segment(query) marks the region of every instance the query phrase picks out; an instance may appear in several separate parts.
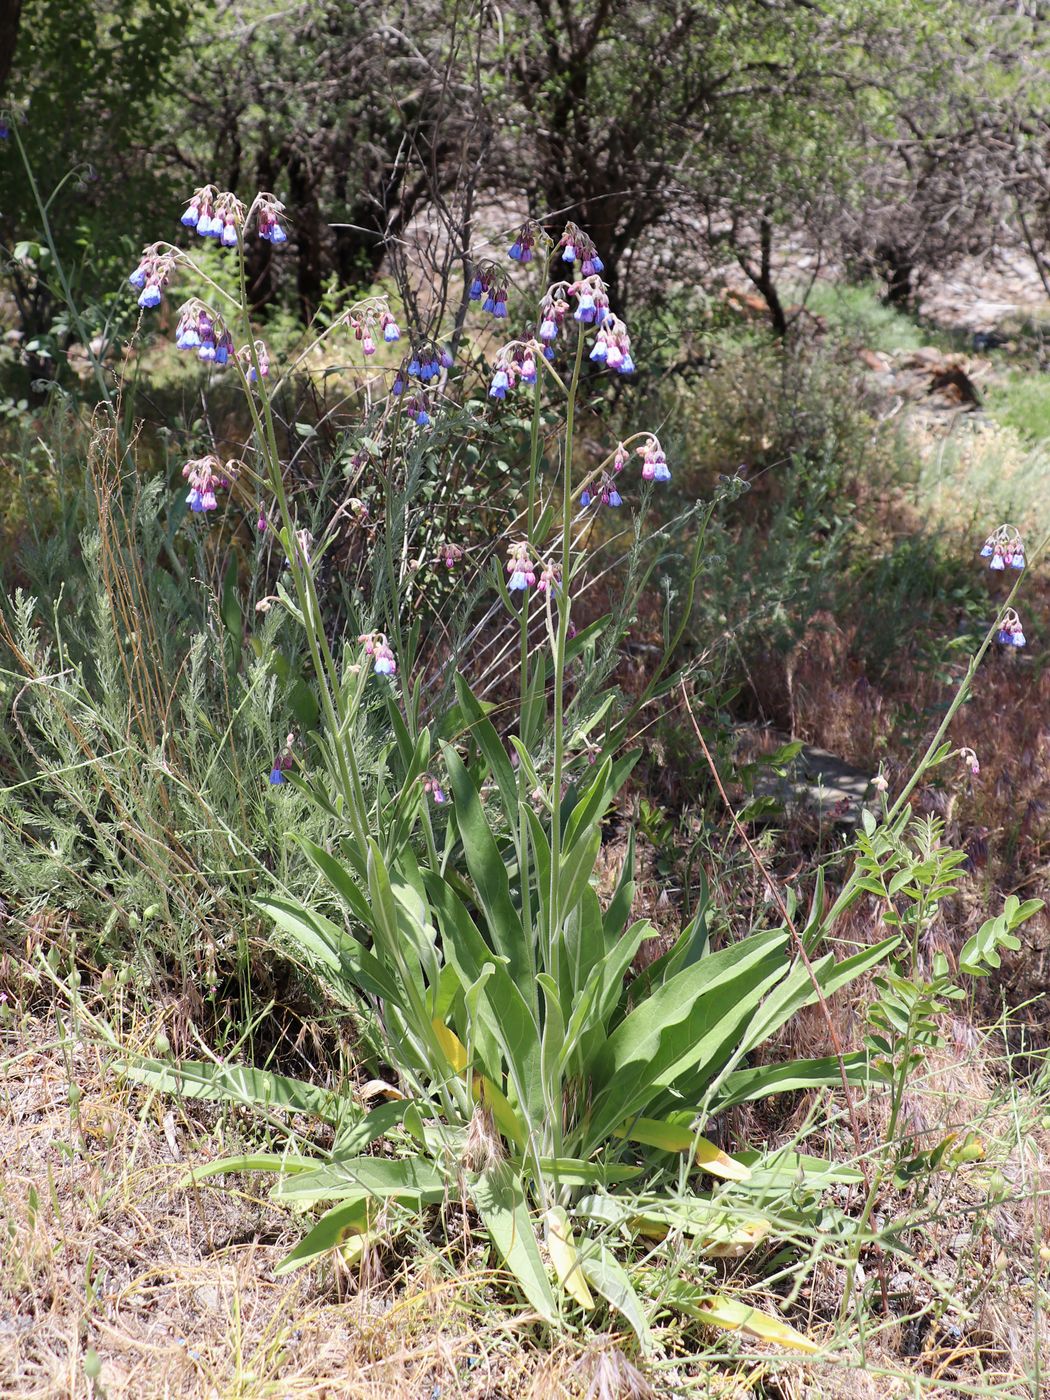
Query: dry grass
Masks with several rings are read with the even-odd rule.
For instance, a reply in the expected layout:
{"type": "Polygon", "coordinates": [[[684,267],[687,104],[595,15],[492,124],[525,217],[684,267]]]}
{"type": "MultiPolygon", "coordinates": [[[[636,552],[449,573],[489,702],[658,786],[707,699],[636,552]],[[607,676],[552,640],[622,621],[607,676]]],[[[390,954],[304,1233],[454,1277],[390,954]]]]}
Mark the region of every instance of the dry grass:
{"type": "MultiPolygon", "coordinates": [[[[189,1167],[244,1147],[251,1132],[245,1119],[200,1106],[185,1107],[116,1083],[103,1050],[81,1040],[64,1050],[51,1023],[25,1021],[17,1035],[9,1032],[0,1061],[0,1204],[5,1240],[0,1272],[0,1394],[44,1400],[72,1397],[409,1397],[423,1400],[567,1397],[760,1396],[789,1400],[864,1400],[869,1396],[1029,1395],[1034,1341],[1048,1345],[1038,1251],[1048,1221],[1042,1204],[1048,1145],[1034,1096],[1001,1092],[1005,1076],[984,1044],[967,1037],[916,1080],[913,1105],[923,1134],[965,1122],[986,1141],[987,1161],[934,1182],[921,1227],[906,1237],[913,1258],[893,1258],[895,1309],[889,1320],[873,1316],[860,1370],[856,1335],[833,1338],[842,1270],[820,1263],[803,1287],[796,1319],[833,1344],[827,1358],[793,1363],[725,1342],[669,1324],[660,1330],[661,1357],[639,1376],[611,1334],[578,1334],[547,1348],[495,1278],[476,1240],[455,1260],[421,1235],[410,1258],[372,1260],[366,1281],[328,1268],[275,1278],[274,1267],[302,1231],[299,1222],[265,1198],[255,1178],[241,1176],[196,1191],[179,1186],[189,1167]],[[95,1356],[101,1369],[96,1383],[84,1373],[95,1356]],[[81,1093],[71,1109],[70,1080],[81,1093]]],[[[888,1188],[880,1207],[882,1228],[917,1202],[888,1188]]],[[[877,1139],[881,1113],[873,1102],[867,1127],[877,1139]]],[[[746,1282],[747,1264],[727,1266],[727,1277],[746,1282]]]]}

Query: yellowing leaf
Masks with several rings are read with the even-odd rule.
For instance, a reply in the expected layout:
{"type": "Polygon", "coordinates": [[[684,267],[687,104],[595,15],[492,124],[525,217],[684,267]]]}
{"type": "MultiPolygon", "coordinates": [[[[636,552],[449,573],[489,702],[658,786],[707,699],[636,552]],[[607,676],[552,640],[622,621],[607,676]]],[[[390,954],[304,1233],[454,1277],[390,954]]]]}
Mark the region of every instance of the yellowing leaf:
{"type": "Polygon", "coordinates": [[[740,1302],[720,1295],[707,1296],[686,1310],[699,1321],[727,1331],[740,1331],[757,1339],[809,1354],[819,1353],[820,1346],[779,1319],[740,1302]]]}
{"type": "Polygon", "coordinates": [[[729,1180],[738,1181],[748,1181],[751,1176],[750,1168],[734,1159],[708,1140],[701,1137],[698,1141],[695,1156],[696,1163],[710,1174],[729,1180]]]}
{"type": "Polygon", "coordinates": [[[559,1283],[584,1309],[593,1310],[595,1304],[582,1271],[566,1210],[560,1207],[551,1207],[546,1214],[547,1230],[547,1245],[559,1283]]]}
{"type": "Polygon", "coordinates": [[[699,1137],[685,1125],[640,1117],[612,1131],[614,1136],[673,1152],[688,1152],[695,1147],[695,1161],[708,1173],[728,1180],[745,1181],[750,1179],[750,1169],[724,1152],[704,1137],[699,1137]]]}
{"type": "Polygon", "coordinates": [[[360,1262],[367,1246],[376,1242],[381,1237],[378,1231],[365,1231],[351,1234],[338,1246],[338,1252],[344,1265],[348,1267],[360,1262]]]}
{"type": "MultiPolygon", "coordinates": [[[[523,1125],[503,1092],[485,1076],[475,1073],[472,1080],[472,1088],[490,1109],[497,1125],[507,1138],[520,1148],[524,1148],[526,1135],[523,1125]]],[[[435,1019],[432,1024],[435,1035],[454,1072],[462,1077],[466,1077],[468,1060],[466,1048],[454,1033],[439,1020],[435,1019]]]]}
{"type": "Polygon", "coordinates": [[[757,1219],[746,1223],[726,1227],[725,1231],[714,1231],[710,1237],[700,1240],[700,1247],[702,1254],[709,1258],[730,1259],[740,1258],[749,1253],[765,1238],[771,1228],[769,1222],[757,1219]]]}
{"type": "Polygon", "coordinates": [[[653,1216],[639,1215],[631,1218],[627,1223],[629,1228],[637,1235],[656,1241],[661,1241],[666,1237],[669,1227],[668,1220],[653,1216]]]}

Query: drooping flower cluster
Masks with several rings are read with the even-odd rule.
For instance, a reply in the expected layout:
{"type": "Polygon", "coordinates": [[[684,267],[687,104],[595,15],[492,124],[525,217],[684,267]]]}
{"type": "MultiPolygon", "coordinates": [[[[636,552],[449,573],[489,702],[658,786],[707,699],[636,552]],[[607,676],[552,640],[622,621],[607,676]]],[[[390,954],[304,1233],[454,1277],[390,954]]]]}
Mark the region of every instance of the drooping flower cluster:
{"type": "Polygon", "coordinates": [[[154,308],[160,303],[162,292],[174,270],[176,259],[174,251],[164,244],[158,243],[144,247],[139,263],[128,279],[131,286],[139,290],[138,305],[144,309],[154,308]]]}
{"type": "Polygon", "coordinates": [[[534,255],[533,250],[538,245],[545,251],[552,246],[552,240],[537,220],[528,219],[521,227],[508,251],[508,256],[513,260],[525,265],[531,262],[534,255]]]}
{"type": "Polygon", "coordinates": [[[604,264],[597,251],[591,238],[574,223],[568,222],[557,246],[562,249],[561,257],[564,262],[572,264],[579,261],[581,265],[581,273],[584,278],[595,276],[604,270],[604,264]]]}
{"type": "Polygon", "coordinates": [[[421,775],[421,780],[424,792],[431,796],[435,804],[440,805],[446,803],[446,795],[444,790],[436,778],[428,773],[421,775]]]}
{"type": "Polygon", "coordinates": [[[958,750],[958,753],[965,763],[971,775],[975,777],[980,775],[980,762],[975,752],[972,748],[964,746],[958,750]]]}
{"type": "Polygon", "coordinates": [[[375,354],[377,349],[377,336],[387,343],[393,343],[400,339],[400,329],[384,298],[374,298],[363,304],[347,315],[347,323],[354,333],[355,339],[361,342],[364,355],[369,357],[375,354]]]}
{"type": "Polygon", "coordinates": [[[596,275],[592,275],[568,285],[568,293],[576,298],[576,307],[573,314],[576,321],[585,325],[601,326],[611,314],[605,283],[596,275]]]}
{"type": "Polygon", "coordinates": [[[274,764],[269,776],[270,785],[280,785],[286,782],[284,774],[294,766],[294,757],[292,751],[294,740],[294,734],[289,733],[281,752],[275,759],[274,764]]]}
{"type": "Polygon", "coordinates": [[[613,480],[608,473],[603,473],[600,484],[597,486],[594,495],[588,488],[581,491],[580,502],[581,507],[586,508],[595,500],[599,500],[601,504],[616,507],[622,506],[622,499],[613,480]]]}
{"type": "Polygon", "coordinates": [[[201,361],[212,363],[220,366],[225,365],[233,354],[233,342],[231,332],[210,310],[204,303],[195,298],[181,306],[176,331],[176,347],[182,350],[194,350],[201,361]]]}
{"type": "Polygon", "coordinates": [[[257,382],[260,377],[268,377],[270,368],[270,360],[267,348],[263,341],[257,340],[250,346],[242,347],[239,353],[246,377],[249,383],[257,382]]]}
{"type": "Polygon", "coordinates": [[[986,540],[980,552],[982,558],[990,559],[989,567],[993,570],[1001,571],[1008,567],[1018,570],[1025,568],[1026,559],[1024,542],[1016,526],[1005,524],[996,529],[986,540]]]}
{"type": "Polygon", "coordinates": [[[194,191],[181,218],[182,225],[196,230],[199,236],[215,238],[224,247],[237,247],[245,216],[245,206],[232,192],[220,192],[215,186],[208,184],[194,191]]]}
{"type": "Polygon", "coordinates": [[[636,368],[630,352],[630,337],[625,323],[618,317],[608,313],[602,321],[589,357],[593,361],[604,365],[608,368],[622,374],[631,374],[636,368]]]}
{"type": "Polygon", "coordinates": [[[671,480],[671,474],[667,464],[665,454],[656,436],[650,436],[644,444],[637,449],[638,455],[642,456],[642,478],[647,481],[664,482],[671,480]]]}
{"type": "Polygon", "coordinates": [[[464,550],[459,546],[450,542],[445,542],[439,547],[438,557],[447,570],[452,570],[456,564],[463,556],[464,550]]]}
{"type": "Polygon", "coordinates": [[[257,196],[254,206],[258,233],[261,238],[276,246],[287,242],[287,234],[281,222],[285,206],[273,195],[264,191],[257,196]]]}
{"type": "Polygon", "coordinates": [[[414,351],[404,367],[404,372],[407,376],[419,379],[422,383],[429,383],[440,375],[441,370],[452,368],[454,361],[451,351],[444,347],[438,347],[431,343],[426,343],[414,351]]]}
{"type": "Polygon", "coordinates": [[[560,565],[552,561],[546,561],[538,577],[536,584],[537,590],[544,593],[549,591],[551,595],[556,595],[559,591],[561,575],[560,565]]]}
{"type": "Polygon", "coordinates": [[[482,310],[500,319],[507,317],[507,304],[508,286],[503,271],[491,263],[474,264],[468,294],[470,301],[482,301],[482,310]]]}
{"type": "Polygon", "coordinates": [[[489,389],[489,396],[501,400],[505,399],[508,390],[514,388],[516,383],[535,384],[537,377],[536,355],[542,349],[535,341],[522,342],[514,341],[505,346],[498,352],[489,389]]]}
{"type": "Polygon", "coordinates": [[[395,657],[385,634],[378,632],[372,632],[358,636],[358,641],[363,645],[366,655],[373,657],[373,667],[376,674],[391,675],[395,673],[397,668],[395,657]]]}
{"type": "Polygon", "coordinates": [[[553,344],[569,310],[569,303],[562,294],[568,284],[560,283],[548,289],[541,302],[538,332],[538,338],[544,347],[543,353],[549,360],[554,358],[553,344]]]}
{"type": "Polygon", "coordinates": [[[528,542],[519,542],[510,546],[506,568],[509,576],[507,586],[509,591],[523,591],[537,584],[536,566],[533,561],[531,548],[528,542]]]}
{"type": "Polygon", "coordinates": [[[1013,608],[1007,610],[1000,625],[996,640],[1002,645],[1023,648],[1026,644],[1026,638],[1018,615],[1013,608]]]}
{"type": "Polygon", "coordinates": [[[197,459],[192,459],[183,466],[182,474],[191,487],[185,501],[193,514],[215,510],[218,504],[215,491],[229,487],[231,478],[236,472],[235,464],[229,461],[224,468],[215,454],[209,454],[197,459]]]}

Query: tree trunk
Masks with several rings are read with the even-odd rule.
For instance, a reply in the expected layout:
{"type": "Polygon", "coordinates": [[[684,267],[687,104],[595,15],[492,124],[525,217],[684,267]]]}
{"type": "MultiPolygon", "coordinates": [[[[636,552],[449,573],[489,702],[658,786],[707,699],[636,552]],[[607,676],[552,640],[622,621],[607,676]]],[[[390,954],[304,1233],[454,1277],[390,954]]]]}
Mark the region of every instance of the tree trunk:
{"type": "Polygon", "coordinates": [[[5,90],[14,59],[22,7],[22,0],[0,0],[0,94],[5,90]]]}

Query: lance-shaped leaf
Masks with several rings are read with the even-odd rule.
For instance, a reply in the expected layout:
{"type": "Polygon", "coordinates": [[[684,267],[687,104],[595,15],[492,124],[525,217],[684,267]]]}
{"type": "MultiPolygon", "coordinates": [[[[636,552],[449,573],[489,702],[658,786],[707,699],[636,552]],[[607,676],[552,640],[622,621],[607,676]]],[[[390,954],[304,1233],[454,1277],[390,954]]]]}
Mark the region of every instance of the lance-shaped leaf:
{"type": "Polygon", "coordinates": [[[694,1148],[695,1162],[710,1174],[727,1180],[746,1181],[751,1176],[748,1167],[731,1157],[707,1139],[694,1133],[688,1126],[676,1123],[639,1117],[613,1130],[613,1135],[671,1152],[687,1152],[694,1148]]]}
{"type": "Polygon", "coordinates": [[[481,1172],[470,1187],[471,1195],[495,1249],[517,1281],[530,1304],[545,1321],[554,1322],[557,1312],[556,1302],[544,1267],[521,1185],[505,1162],[481,1172]]]}
{"type": "Polygon", "coordinates": [[[581,1307],[589,1311],[594,1309],[594,1301],[584,1277],[567,1213],[561,1206],[553,1206],[546,1212],[547,1246],[559,1283],[581,1307]]]}

